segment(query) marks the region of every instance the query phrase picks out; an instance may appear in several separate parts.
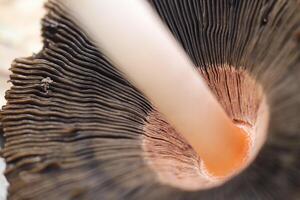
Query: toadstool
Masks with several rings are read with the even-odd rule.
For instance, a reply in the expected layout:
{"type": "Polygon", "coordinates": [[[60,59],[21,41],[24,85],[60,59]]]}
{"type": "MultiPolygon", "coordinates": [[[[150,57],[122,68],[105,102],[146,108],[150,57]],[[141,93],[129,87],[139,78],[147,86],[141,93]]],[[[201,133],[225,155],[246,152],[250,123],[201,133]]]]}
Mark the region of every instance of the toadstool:
{"type": "Polygon", "coordinates": [[[262,1],[258,0],[246,1],[223,0],[211,1],[192,0],[188,1],[149,0],[150,3],[187,53],[231,119],[246,130],[253,140],[247,167],[236,175],[225,180],[217,180],[208,176],[201,166],[201,160],[188,143],[164,119],[144,96],[116,69],[102,52],[97,49],[86,33],[77,26],[70,18],[62,5],[52,0],[46,4],[48,11],[42,22],[43,26],[44,48],[37,54],[27,58],[17,58],[12,65],[10,81],[13,85],[6,95],[7,103],[2,110],[1,119],[5,140],[3,155],[7,163],[6,175],[10,184],[8,199],[181,199],[298,199],[300,183],[299,136],[300,97],[299,38],[300,5],[297,0],[262,1]]]}

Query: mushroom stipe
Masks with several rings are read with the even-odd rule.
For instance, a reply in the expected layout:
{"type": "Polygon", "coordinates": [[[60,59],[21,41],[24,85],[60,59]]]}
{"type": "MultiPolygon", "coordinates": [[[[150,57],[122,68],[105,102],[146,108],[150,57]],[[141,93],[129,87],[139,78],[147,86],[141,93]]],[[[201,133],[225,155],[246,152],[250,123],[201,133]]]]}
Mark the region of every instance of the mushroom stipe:
{"type": "Polygon", "coordinates": [[[86,35],[70,18],[64,7],[56,1],[52,0],[45,4],[48,12],[42,21],[42,32],[44,47],[39,53],[30,57],[17,59],[12,63],[10,80],[13,85],[6,95],[7,103],[1,112],[1,125],[5,140],[2,155],[7,163],[6,176],[10,184],[8,199],[180,199],[223,199],[238,200],[267,199],[300,199],[300,44],[299,40],[300,24],[300,6],[298,0],[247,0],[243,1],[225,0],[193,0],[185,1],[149,0],[150,3],[188,54],[232,120],[257,138],[265,136],[258,145],[252,137],[253,148],[253,156],[244,170],[222,182],[217,183],[207,177],[201,168],[201,158],[197,157],[189,145],[170,126],[143,95],[128,82],[86,35]],[[268,123],[262,123],[264,114],[268,112],[268,123]]]}

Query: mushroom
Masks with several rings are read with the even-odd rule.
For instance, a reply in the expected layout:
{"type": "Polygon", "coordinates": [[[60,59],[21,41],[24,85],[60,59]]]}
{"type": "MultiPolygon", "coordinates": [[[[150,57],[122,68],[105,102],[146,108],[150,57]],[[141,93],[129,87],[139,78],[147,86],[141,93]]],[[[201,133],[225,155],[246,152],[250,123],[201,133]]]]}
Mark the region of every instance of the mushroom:
{"type": "Polygon", "coordinates": [[[300,6],[297,0],[263,1],[259,0],[240,1],[228,0],[207,1],[197,0],[186,1],[148,0],[188,54],[231,119],[249,133],[251,140],[251,150],[247,161],[248,165],[243,171],[227,179],[215,179],[207,174],[203,168],[201,159],[183,137],[170,126],[150,102],[119,72],[79,26],[73,21],[60,3],[50,0],[46,5],[48,12],[42,21],[43,49],[37,54],[27,58],[18,58],[12,64],[10,81],[13,85],[6,95],[7,102],[1,113],[1,120],[5,141],[2,154],[7,163],[6,176],[10,184],[8,199],[299,199],[300,175],[300,120],[300,83],[300,50],[300,6]]]}

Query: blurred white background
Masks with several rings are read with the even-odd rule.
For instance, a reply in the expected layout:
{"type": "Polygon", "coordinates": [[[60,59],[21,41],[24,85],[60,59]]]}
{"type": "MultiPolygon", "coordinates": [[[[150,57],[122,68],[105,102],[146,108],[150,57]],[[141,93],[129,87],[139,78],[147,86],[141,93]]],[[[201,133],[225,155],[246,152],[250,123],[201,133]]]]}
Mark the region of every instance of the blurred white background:
{"type": "MultiPolygon", "coordinates": [[[[40,33],[40,21],[43,16],[45,12],[43,5],[45,0],[0,0],[0,107],[6,103],[4,98],[5,92],[11,86],[7,82],[10,73],[9,71],[10,65],[13,60],[18,57],[26,57],[38,52],[42,47],[40,33]]],[[[6,189],[8,184],[3,174],[5,168],[5,164],[4,160],[0,158],[0,200],[6,199],[6,189]]]]}

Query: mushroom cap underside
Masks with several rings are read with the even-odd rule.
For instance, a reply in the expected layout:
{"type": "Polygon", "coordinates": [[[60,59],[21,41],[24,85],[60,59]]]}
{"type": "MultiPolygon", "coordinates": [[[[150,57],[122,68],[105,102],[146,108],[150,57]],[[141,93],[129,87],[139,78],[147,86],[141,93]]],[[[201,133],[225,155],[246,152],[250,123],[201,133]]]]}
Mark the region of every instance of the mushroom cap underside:
{"type": "Polygon", "coordinates": [[[223,0],[210,1],[200,0],[182,1],[152,0],[149,2],[157,12],[194,63],[209,78],[219,80],[218,72],[225,66],[229,66],[238,71],[245,71],[261,86],[269,107],[270,116],[266,140],[254,161],[241,173],[220,186],[209,189],[191,191],[162,182],[145,158],[145,150],[142,145],[145,138],[145,126],[149,124],[149,115],[155,111],[150,102],[133,86],[122,75],[79,27],[69,17],[63,6],[55,1],[49,1],[46,5],[48,12],[42,21],[42,32],[44,47],[39,53],[27,58],[18,58],[12,63],[10,80],[13,85],[6,95],[7,103],[3,108],[1,119],[5,141],[2,154],[7,163],[6,176],[10,183],[9,199],[199,199],[299,199],[300,175],[300,120],[300,86],[299,82],[300,74],[300,6],[297,0],[264,1],[258,0],[245,1],[223,0]]]}

